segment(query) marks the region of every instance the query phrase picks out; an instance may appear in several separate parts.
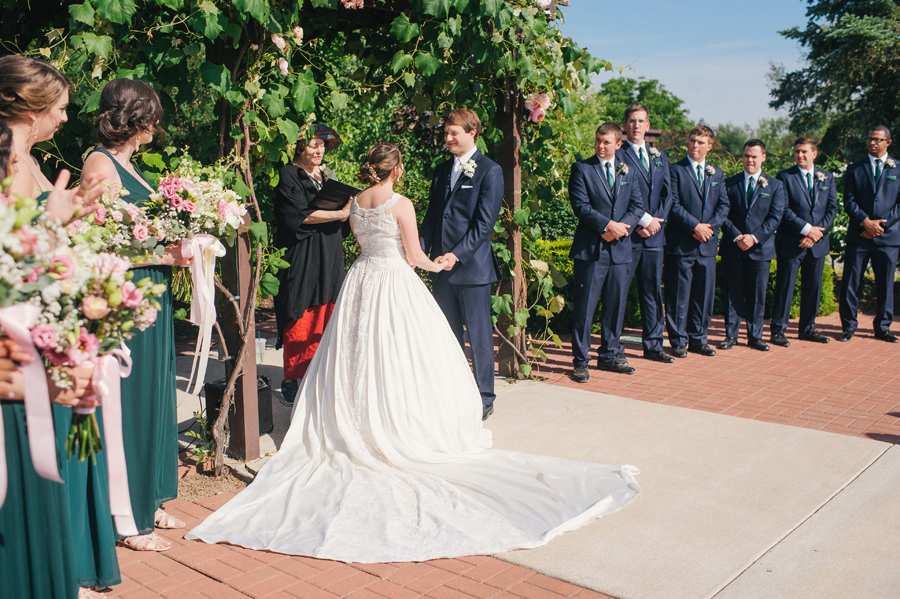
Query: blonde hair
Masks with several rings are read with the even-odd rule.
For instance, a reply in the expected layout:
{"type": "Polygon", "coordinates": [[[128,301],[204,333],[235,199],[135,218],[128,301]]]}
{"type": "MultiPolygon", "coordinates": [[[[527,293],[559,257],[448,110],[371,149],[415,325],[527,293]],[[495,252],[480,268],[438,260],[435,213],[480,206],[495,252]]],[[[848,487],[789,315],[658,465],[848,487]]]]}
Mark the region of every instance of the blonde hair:
{"type": "Polygon", "coordinates": [[[0,120],[8,121],[22,118],[29,112],[40,113],[49,109],[67,91],[72,87],[67,78],[58,70],[48,63],[31,58],[17,55],[0,56],[0,120]]]}
{"type": "Polygon", "coordinates": [[[365,162],[361,165],[357,177],[360,182],[366,185],[374,185],[387,178],[395,167],[401,164],[402,156],[399,149],[396,145],[388,143],[379,143],[370,149],[367,154],[365,162]]]}

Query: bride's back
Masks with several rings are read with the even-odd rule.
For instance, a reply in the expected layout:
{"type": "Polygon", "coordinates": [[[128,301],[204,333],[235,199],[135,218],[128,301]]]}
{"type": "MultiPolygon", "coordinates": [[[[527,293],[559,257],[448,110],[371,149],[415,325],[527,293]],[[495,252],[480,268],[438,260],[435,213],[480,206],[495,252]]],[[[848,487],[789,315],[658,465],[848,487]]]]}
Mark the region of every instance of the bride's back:
{"type": "Polygon", "coordinates": [[[351,203],[350,212],[350,223],[361,249],[361,257],[369,258],[373,257],[397,259],[405,262],[405,253],[402,242],[400,228],[393,215],[392,208],[401,197],[388,189],[386,193],[368,193],[376,190],[370,189],[363,192],[351,203]]]}

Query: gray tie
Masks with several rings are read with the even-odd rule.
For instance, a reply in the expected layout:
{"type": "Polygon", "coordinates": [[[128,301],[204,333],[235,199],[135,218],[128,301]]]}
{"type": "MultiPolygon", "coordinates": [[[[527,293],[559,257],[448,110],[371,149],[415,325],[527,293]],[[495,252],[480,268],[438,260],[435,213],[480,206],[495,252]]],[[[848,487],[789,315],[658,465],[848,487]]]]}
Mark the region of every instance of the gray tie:
{"type": "Polygon", "coordinates": [[[461,174],[461,162],[459,158],[455,156],[453,166],[451,172],[450,185],[451,191],[455,186],[457,181],[458,181],[461,174]]]}

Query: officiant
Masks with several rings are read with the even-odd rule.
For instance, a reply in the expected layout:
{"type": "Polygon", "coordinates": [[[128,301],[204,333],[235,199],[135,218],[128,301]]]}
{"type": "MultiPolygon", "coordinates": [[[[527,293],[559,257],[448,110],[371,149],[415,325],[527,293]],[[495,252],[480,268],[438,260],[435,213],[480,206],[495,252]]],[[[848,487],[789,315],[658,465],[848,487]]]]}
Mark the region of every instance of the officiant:
{"type": "Polygon", "coordinates": [[[275,247],[286,249],[283,258],[291,266],[278,272],[280,287],[274,301],[278,336],[276,348],[283,347],[284,380],[282,384],[282,402],[291,407],[300,382],[310,364],[332,311],[344,279],[343,237],[349,234],[349,201],[339,209],[317,209],[314,200],[327,179],[335,177],[334,173],[322,164],[325,153],[335,149],[342,141],[332,128],[319,124],[309,138],[302,134],[297,143],[293,161],[281,168],[274,198],[274,210],[276,226],[275,247]]]}

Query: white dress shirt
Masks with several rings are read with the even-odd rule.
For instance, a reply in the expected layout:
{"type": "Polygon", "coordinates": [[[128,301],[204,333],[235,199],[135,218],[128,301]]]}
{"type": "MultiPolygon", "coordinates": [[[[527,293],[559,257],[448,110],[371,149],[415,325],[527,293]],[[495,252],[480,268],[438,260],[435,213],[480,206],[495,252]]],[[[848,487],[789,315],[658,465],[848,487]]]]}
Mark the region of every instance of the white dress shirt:
{"type": "Polygon", "coordinates": [[[462,172],[462,164],[472,158],[478,147],[474,147],[462,155],[455,157],[451,171],[450,186],[452,190],[454,188],[462,172]]]}
{"type": "MultiPolygon", "coordinates": [[[[753,183],[754,193],[757,188],[758,190],[759,183],[759,179],[761,174],[761,170],[752,175],[744,171],[744,190],[746,191],[747,187],[749,184],[750,179],[753,179],[753,183]]],[[[754,243],[758,243],[757,236],[750,234],[754,241],[754,243]]],[[[749,205],[750,200],[749,196],[747,199],[748,205],[749,205]]]]}
{"type": "MultiPolygon", "coordinates": [[[[807,174],[811,174],[814,188],[816,184],[814,168],[811,170],[806,170],[798,166],[804,186],[808,185],[807,184],[807,174]]],[[[803,236],[807,236],[812,227],[811,223],[807,222],[803,228],[800,233],[803,236]]],[[[814,193],[814,191],[809,193],[814,193]]]]}
{"type": "Polygon", "coordinates": [[[688,158],[691,168],[692,173],[697,177],[697,167],[699,166],[703,174],[704,180],[709,176],[705,170],[706,165],[705,160],[699,163],[694,161],[689,157],[688,158]]]}
{"type": "MultiPolygon", "coordinates": [[[[633,149],[636,156],[640,156],[639,152],[642,148],[649,165],[650,156],[644,144],[637,145],[631,142],[626,139],[626,141],[633,149]]],[[[647,212],[646,211],[638,222],[638,226],[646,228],[651,224],[653,217],[647,212]]]]}
{"type": "Polygon", "coordinates": [[[886,167],[885,162],[888,156],[887,152],[879,157],[875,157],[870,154],[868,156],[873,175],[874,176],[876,172],[876,167],[875,160],[881,160],[882,172],[886,167]]]}

